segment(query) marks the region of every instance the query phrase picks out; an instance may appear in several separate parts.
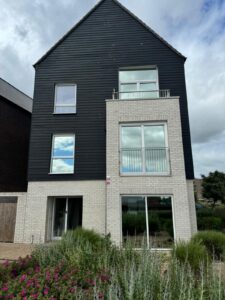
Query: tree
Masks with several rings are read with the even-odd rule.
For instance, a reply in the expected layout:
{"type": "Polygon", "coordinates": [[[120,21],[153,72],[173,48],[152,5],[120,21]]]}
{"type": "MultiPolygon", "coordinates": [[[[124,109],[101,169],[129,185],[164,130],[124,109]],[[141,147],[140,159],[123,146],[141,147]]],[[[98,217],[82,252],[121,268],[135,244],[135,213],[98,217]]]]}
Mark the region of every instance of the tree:
{"type": "Polygon", "coordinates": [[[213,172],[210,172],[208,176],[201,175],[201,176],[203,180],[202,184],[203,192],[203,197],[204,197],[213,201],[213,205],[214,207],[217,201],[222,201],[220,202],[225,203],[225,173],[217,171],[213,172]]]}

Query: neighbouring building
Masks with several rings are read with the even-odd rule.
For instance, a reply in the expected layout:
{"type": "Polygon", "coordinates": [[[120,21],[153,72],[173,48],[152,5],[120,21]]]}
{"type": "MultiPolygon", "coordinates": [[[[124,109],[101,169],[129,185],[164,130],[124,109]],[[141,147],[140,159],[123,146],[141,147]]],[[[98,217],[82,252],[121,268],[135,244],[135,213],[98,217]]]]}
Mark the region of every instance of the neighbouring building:
{"type": "Polygon", "coordinates": [[[133,240],[137,248],[146,242],[148,247],[168,248],[175,239],[188,240],[197,229],[193,187],[194,176],[184,69],[185,57],[176,50],[116,0],[102,0],[77,24],[56,43],[35,65],[35,76],[34,99],[29,156],[27,197],[20,200],[20,210],[17,210],[17,221],[20,227],[15,236],[15,242],[33,243],[41,243],[60,238],[65,231],[81,226],[105,234],[110,233],[113,241],[119,245],[129,239],[133,240]]]}
{"type": "Polygon", "coordinates": [[[14,87],[4,80],[0,78],[0,242],[14,242],[14,232],[16,237],[21,235],[20,229],[23,227],[24,219],[19,216],[25,207],[24,202],[26,198],[27,186],[27,175],[28,155],[30,132],[32,105],[32,99],[14,87]]]}
{"type": "Polygon", "coordinates": [[[201,179],[195,179],[194,182],[194,191],[196,196],[196,200],[204,200],[203,193],[203,189],[202,184],[203,180],[201,179]]]}

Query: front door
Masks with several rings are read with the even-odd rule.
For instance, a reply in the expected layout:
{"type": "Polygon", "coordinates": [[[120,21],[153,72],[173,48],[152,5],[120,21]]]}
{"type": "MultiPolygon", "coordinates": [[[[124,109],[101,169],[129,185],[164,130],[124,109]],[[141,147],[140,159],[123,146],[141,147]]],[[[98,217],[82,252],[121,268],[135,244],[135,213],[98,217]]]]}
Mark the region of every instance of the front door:
{"type": "Polygon", "coordinates": [[[0,197],[0,242],[13,242],[14,240],[14,236],[16,219],[17,199],[17,197],[0,197]]]}
{"type": "Polygon", "coordinates": [[[57,239],[62,237],[63,234],[69,230],[72,230],[78,227],[82,226],[82,197],[57,197],[54,199],[53,212],[53,239],[57,239]]]}

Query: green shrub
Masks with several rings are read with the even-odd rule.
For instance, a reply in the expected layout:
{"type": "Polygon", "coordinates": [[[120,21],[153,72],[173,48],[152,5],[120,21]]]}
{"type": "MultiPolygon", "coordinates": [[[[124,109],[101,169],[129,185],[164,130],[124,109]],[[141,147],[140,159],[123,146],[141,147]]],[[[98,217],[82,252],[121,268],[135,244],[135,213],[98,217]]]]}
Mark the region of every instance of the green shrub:
{"type": "Polygon", "coordinates": [[[108,237],[103,237],[93,231],[79,228],[73,231],[69,231],[64,235],[60,241],[54,242],[50,244],[42,245],[37,246],[32,254],[34,258],[38,261],[40,265],[44,267],[49,266],[56,266],[59,262],[63,262],[65,264],[73,265],[77,266],[78,265],[83,269],[90,267],[96,268],[100,258],[99,253],[103,253],[111,247],[111,243],[108,237]]]}
{"type": "Polygon", "coordinates": [[[198,226],[199,230],[219,230],[223,227],[222,226],[223,221],[221,217],[211,216],[200,216],[202,217],[198,217],[198,226]]]}
{"type": "Polygon", "coordinates": [[[193,242],[198,242],[205,246],[210,256],[215,258],[216,259],[222,259],[225,252],[225,234],[215,231],[201,231],[203,232],[198,232],[192,239],[193,242]]]}
{"type": "Polygon", "coordinates": [[[189,241],[189,242],[180,241],[180,242],[176,244],[173,248],[173,257],[174,257],[182,264],[186,264],[190,266],[193,271],[200,271],[201,268],[206,266],[209,262],[209,258],[207,250],[205,246],[200,244],[200,242],[189,241]]]}

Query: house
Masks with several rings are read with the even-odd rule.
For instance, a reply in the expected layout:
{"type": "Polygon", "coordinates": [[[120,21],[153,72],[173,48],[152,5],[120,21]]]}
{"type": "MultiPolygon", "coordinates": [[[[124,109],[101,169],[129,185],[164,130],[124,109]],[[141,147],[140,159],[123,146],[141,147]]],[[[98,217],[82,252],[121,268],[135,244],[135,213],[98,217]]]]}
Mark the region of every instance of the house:
{"type": "Polygon", "coordinates": [[[168,248],[175,239],[187,240],[197,231],[193,187],[194,178],[185,80],[184,65],[186,58],[123,6],[116,0],[102,0],[77,24],[56,43],[35,65],[35,82],[29,158],[27,195],[20,203],[21,210],[16,217],[24,222],[15,238],[15,242],[34,243],[41,243],[60,238],[65,231],[81,226],[105,234],[110,233],[113,241],[119,245],[131,239],[138,248],[144,243],[149,247],[168,248]]]}
{"type": "Polygon", "coordinates": [[[202,184],[203,180],[201,179],[195,179],[194,182],[194,191],[196,196],[196,200],[204,200],[203,193],[203,189],[202,184]]]}
{"type": "Polygon", "coordinates": [[[30,130],[32,106],[32,99],[17,89],[1,78],[0,79],[0,242],[13,242],[14,238],[16,215],[17,208],[17,203],[20,198],[26,196],[27,186],[27,174],[28,154],[30,130]]]}

